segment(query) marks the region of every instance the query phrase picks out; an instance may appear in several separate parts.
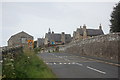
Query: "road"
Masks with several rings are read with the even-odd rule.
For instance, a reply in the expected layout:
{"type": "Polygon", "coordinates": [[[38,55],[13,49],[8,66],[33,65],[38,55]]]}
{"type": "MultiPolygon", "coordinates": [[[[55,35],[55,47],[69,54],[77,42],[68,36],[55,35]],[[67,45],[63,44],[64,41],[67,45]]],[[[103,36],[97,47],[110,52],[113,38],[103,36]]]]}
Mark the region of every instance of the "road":
{"type": "Polygon", "coordinates": [[[52,70],[56,75],[59,78],[118,78],[118,66],[104,63],[99,62],[95,60],[79,56],[73,55],[74,54],[62,53],[41,53],[37,55],[39,56],[39,57],[43,59],[43,60],[52,70]]]}

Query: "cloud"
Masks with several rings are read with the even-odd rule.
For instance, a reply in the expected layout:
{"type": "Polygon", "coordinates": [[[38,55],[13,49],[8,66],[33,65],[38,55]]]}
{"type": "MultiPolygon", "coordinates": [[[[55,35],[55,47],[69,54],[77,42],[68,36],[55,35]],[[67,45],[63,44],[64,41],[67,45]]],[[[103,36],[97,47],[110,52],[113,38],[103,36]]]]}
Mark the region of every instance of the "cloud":
{"type": "Polygon", "coordinates": [[[42,2],[34,2],[28,3],[30,2],[9,3],[9,2],[7,3],[3,3],[2,10],[3,8],[3,19],[3,23],[2,27],[3,27],[2,31],[3,35],[3,44],[6,45],[6,41],[8,40],[10,36],[16,33],[21,31],[25,31],[33,35],[35,38],[36,39],[40,37],[43,37],[48,30],[49,26],[54,32],[61,33],[63,30],[65,33],[69,33],[72,34],[74,30],[81,25],[86,24],[87,26],[87,28],[98,28],[98,27],[100,23],[103,25],[103,29],[105,33],[108,33],[109,31],[109,17],[111,13],[113,7],[115,3],[114,2],[108,3],[110,2],[104,3],[103,1],[102,3],[96,2],[98,3],[92,2],[89,3],[85,2],[75,2],[71,3],[67,2],[60,3],[52,2],[46,2],[48,3],[42,2]]]}
{"type": "Polygon", "coordinates": [[[1,2],[118,2],[120,0],[4,0],[1,2]]]}

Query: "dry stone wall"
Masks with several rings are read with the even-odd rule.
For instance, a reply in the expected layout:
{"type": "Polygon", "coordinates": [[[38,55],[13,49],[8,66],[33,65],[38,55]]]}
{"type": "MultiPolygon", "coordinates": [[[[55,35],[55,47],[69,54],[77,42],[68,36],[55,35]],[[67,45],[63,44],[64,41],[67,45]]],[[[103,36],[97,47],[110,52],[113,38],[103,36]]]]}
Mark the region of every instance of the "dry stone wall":
{"type": "Polygon", "coordinates": [[[67,46],[60,49],[60,50],[64,51],[68,53],[78,54],[82,56],[92,56],[99,57],[107,59],[110,59],[118,61],[118,56],[120,60],[120,33],[110,33],[112,34],[102,35],[98,36],[86,39],[85,39],[78,41],[74,41],[67,45],[65,45],[67,46]]]}

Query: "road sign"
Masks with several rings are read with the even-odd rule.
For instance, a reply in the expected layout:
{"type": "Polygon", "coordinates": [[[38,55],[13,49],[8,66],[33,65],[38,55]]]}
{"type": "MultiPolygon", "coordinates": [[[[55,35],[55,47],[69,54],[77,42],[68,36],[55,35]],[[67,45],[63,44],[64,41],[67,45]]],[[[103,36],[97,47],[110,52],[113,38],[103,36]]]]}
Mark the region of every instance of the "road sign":
{"type": "Polygon", "coordinates": [[[35,41],[31,40],[26,41],[28,42],[28,46],[29,48],[33,48],[34,44],[34,42],[35,41]]]}

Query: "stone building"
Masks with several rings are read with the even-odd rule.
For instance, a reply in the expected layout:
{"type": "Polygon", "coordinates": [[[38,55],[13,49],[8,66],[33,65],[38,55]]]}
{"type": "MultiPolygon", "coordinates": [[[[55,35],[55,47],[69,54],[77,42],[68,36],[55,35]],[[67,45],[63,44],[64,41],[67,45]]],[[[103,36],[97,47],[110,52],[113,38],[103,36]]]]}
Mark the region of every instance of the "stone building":
{"type": "Polygon", "coordinates": [[[46,39],[42,38],[38,38],[37,41],[37,47],[42,47],[44,44],[44,40],[46,39]]]}
{"type": "Polygon", "coordinates": [[[50,44],[51,45],[59,45],[69,43],[71,40],[71,35],[69,34],[65,34],[65,32],[60,33],[62,34],[58,33],[54,33],[53,30],[51,33],[50,27],[48,33],[45,34],[45,39],[44,44],[46,45],[50,44]]]}
{"type": "MultiPolygon", "coordinates": [[[[29,42],[33,41],[33,36],[30,35],[23,31],[21,32],[20,32],[16,34],[11,36],[8,41],[8,46],[20,46],[29,45],[29,42]]],[[[33,43],[32,42],[32,44],[33,44],[33,43]]]]}
{"type": "Polygon", "coordinates": [[[102,29],[102,27],[100,23],[99,29],[87,29],[85,24],[82,29],[81,25],[79,29],[78,27],[77,30],[73,32],[73,40],[77,40],[84,39],[90,37],[101,35],[105,34],[104,33],[102,29]]]}

